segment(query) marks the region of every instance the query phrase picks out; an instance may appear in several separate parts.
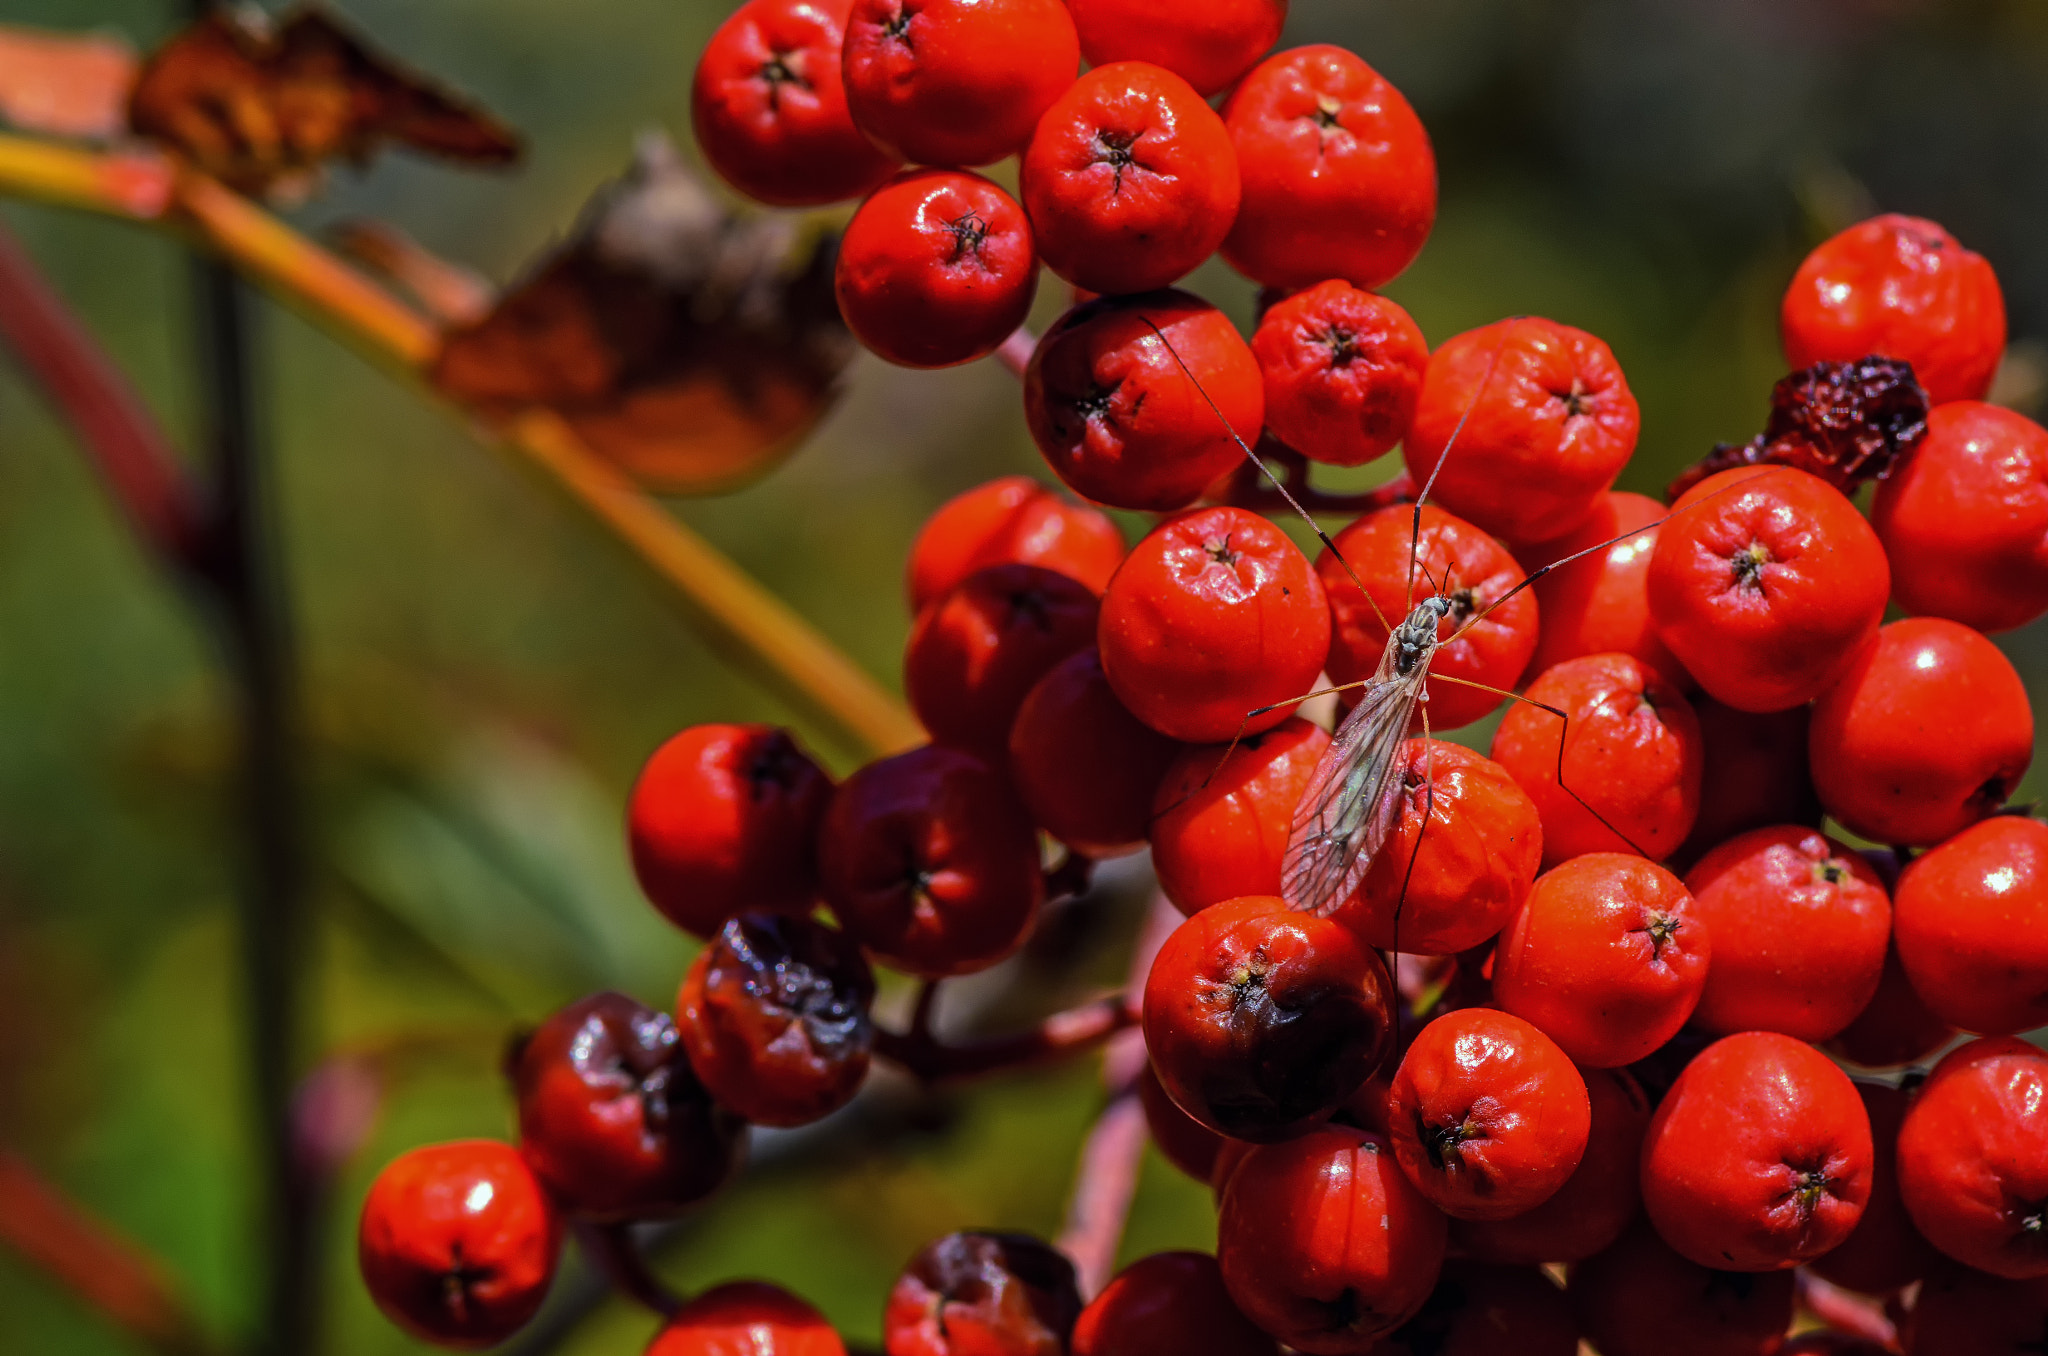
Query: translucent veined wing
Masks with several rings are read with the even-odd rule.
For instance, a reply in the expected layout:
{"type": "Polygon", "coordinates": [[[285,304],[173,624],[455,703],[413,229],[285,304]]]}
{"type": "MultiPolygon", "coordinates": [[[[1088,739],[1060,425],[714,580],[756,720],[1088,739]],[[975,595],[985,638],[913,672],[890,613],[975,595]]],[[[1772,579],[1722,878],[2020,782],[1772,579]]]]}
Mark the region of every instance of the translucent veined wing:
{"type": "Polygon", "coordinates": [[[1406,677],[1393,675],[1384,661],[1380,673],[1370,680],[1359,703],[1339,728],[1298,804],[1282,866],[1282,897],[1295,909],[1325,915],[1335,910],[1358,886],[1389,833],[1400,782],[1389,775],[1404,739],[1426,676],[1425,664],[1406,677]]]}

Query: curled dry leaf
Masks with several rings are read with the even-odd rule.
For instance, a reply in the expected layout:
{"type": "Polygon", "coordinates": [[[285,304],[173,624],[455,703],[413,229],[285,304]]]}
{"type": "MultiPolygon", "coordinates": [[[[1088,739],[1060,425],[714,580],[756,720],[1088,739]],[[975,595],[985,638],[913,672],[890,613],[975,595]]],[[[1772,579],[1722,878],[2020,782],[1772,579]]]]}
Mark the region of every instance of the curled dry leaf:
{"type": "Polygon", "coordinates": [[[629,173],[594,196],[569,240],[542,260],[478,323],[451,331],[432,372],[439,388],[488,417],[504,418],[538,406],[558,413],[598,452],[648,487],[677,494],[727,488],[767,468],[821,418],[855,349],[831,292],[836,237],[784,217],[736,216],[716,202],[664,136],[643,137],[629,173]]]}
{"type": "Polygon", "coordinates": [[[62,137],[108,140],[127,130],[126,104],[137,73],[137,58],[129,45],[108,36],[47,33],[13,26],[0,27],[0,118],[21,130],[62,137]]]}
{"type": "Polygon", "coordinates": [[[201,168],[241,191],[274,197],[304,194],[325,162],[340,156],[360,165],[385,142],[396,142],[420,151],[473,163],[502,164],[518,156],[518,136],[488,113],[373,50],[320,10],[306,7],[272,27],[259,12],[216,10],[176,36],[146,59],[128,103],[131,130],[175,147],[201,168]]]}

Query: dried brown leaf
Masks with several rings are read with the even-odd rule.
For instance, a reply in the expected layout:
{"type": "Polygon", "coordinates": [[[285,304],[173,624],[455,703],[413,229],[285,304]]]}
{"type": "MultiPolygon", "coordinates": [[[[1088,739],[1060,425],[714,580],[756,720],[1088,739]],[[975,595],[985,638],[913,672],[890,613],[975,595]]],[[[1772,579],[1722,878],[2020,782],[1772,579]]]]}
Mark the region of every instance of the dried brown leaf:
{"type": "Polygon", "coordinates": [[[126,130],[126,104],[138,70],[137,56],[127,44],[107,36],[46,33],[20,27],[0,26],[0,118],[22,130],[62,137],[107,140],[126,130]]]}

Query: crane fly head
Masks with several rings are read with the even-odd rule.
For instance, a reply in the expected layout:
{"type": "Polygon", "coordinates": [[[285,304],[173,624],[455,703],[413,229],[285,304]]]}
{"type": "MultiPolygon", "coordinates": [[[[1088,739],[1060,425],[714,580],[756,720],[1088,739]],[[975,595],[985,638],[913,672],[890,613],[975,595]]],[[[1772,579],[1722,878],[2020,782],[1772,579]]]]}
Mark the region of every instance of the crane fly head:
{"type": "Polygon", "coordinates": [[[1437,646],[1440,621],[1453,612],[1456,605],[1453,597],[1433,596],[1421,601],[1393,634],[1396,674],[1402,677],[1410,676],[1420,664],[1424,663],[1437,646]]]}

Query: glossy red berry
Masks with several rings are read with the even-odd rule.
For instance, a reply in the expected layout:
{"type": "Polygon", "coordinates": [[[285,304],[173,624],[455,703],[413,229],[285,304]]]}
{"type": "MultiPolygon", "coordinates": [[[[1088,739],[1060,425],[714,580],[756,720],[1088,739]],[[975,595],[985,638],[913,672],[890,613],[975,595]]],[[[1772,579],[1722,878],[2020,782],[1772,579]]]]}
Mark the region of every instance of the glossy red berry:
{"type": "Polygon", "coordinates": [[[1422,1194],[1450,1216],[1463,1219],[1507,1219],[1541,1204],[1561,1188],[1581,1163],[1590,1132],[1590,1105],[1584,1080],[1558,1045],[1533,1025],[1506,1012],[1474,1007],[1449,1013],[1430,1022],[1414,1038],[1392,1080],[1390,1114],[1392,1143],[1402,1170],[1422,1194]]]}
{"type": "Polygon", "coordinates": [[[821,831],[820,861],[824,895],[847,932],[883,964],[931,979],[967,973],[995,964],[1022,943],[1044,894],[1035,831],[1004,778],[971,753],[927,746],[869,764],[849,778],[836,794],[821,831]]]}
{"type": "Polygon", "coordinates": [[[1174,1104],[1148,1062],[1138,1077],[1138,1093],[1152,1142],[1166,1160],[1197,1182],[1208,1184],[1214,1179],[1219,1156],[1227,1140],[1191,1117],[1174,1104]]]}
{"type": "Polygon", "coordinates": [[[1074,1329],[1072,1356],[1278,1356],[1278,1344],[1239,1311],[1225,1290],[1217,1260],[1205,1252],[1161,1252],[1140,1259],[1121,1271],[1083,1311],[1074,1329]]]}
{"type": "Polygon", "coordinates": [[[672,1316],[648,1348],[644,1356],[845,1356],[844,1344],[820,1312],[804,1300],[779,1287],[762,1282],[740,1281],[717,1285],[686,1304],[672,1316]]]}
{"type": "Polygon", "coordinates": [[[1074,492],[1112,507],[1161,511],[1183,508],[1244,458],[1238,442],[1255,443],[1264,420],[1263,385],[1252,351],[1220,310],[1186,293],[1170,291],[1133,297],[1105,298],[1076,306],[1051,327],[1035,349],[1024,378],[1025,416],[1034,441],[1052,469],[1074,492]]]}
{"type": "Polygon", "coordinates": [[[1646,583],[1658,635],[1711,696],[1742,711],[1769,712],[1795,707],[1819,695],[1840,676],[1877,628],[1890,590],[1890,571],[1874,531],[1846,497],[1817,477],[1786,467],[1743,467],[1712,475],[1679,498],[1658,537],[1646,583]]]}
{"type": "Polygon", "coordinates": [[[913,615],[981,568],[1018,562],[1050,569],[1076,580],[1100,596],[1125,553],[1125,540],[1114,522],[1099,510],[1067,500],[1028,476],[1007,476],[979,485],[947,501],[924,523],[912,545],[907,570],[907,591],[913,615]]]}
{"type": "Polygon", "coordinates": [[[782,206],[812,206],[860,196],[889,176],[898,161],[868,140],[854,124],[848,111],[841,70],[845,26],[853,0],[748,0],[721,25],[699,59],[692,92],[692,118],[697,141],[714,170],[737,190],[759,201],[782,206]]]}
{"type": "Polygon", "coordinates": [[[1339,47],[1317,44],[1277,53],[1250,71],[1224,104],[1223,115],[1237,152],[1243,186],[1243,204],[1221,251],[1234,268],[1267,287],[1298,288],[1340,277],[1360,287],[1378,288],[1408,267],[1425,242],[1436,214],[1436,167],[1428,136],[1405,97],[1359,57],[1339,47]]]}
{"type": "Polygon", "coordinates": [[[1608,1247],[1624,1233],[1640,1209],[1639,1160],[1643,1138],[1651,1116],[1651,1106],[1640,1084],[1624,1069],[1582,1070],[1590,1107],[1590,1124],[1585,1152],[1569,1179],[1546,1201],[1515,1216],[1497,1220],[1453,1220],[1453,1244],[1461,1254],[1483,1261],[1521,1266],[1581,1262],[1608,1247]]]}
{"type": "Polygon", "coordinates": [[[1615,1067],[1641,1060],[1673,1037],[1694,1011],[1710,970],[1710,935],[1681,881],[1661,867],[1633,855],[1597,853],[1573,858],[1538,878],[1523,906],[1501,936],[1494,957],[1493,992],[1501,1007],[1537,1025],[1580,1064],[1596,1068],[1615,1067]]]}
{"type": "Polygon", "coordinates": [[[936,742],[973,751],[996,767],[1006,761],[1011,726],[1027,694],[1056,664],[1094,643],[1100,606],[1097,598],[1083,583],[1036,565],[1004,564],[982,568],[931,603],[918,617],[904,655],[905,688],[911,707],[936,742]]]}
{"type": "Polygon", "coordinates": [[[1704,757],[1697,719],[1688,702],[1662,674],[1630,655],[1602,654],[1565,661],[1529,684],[1527,699],[1509,711],[1496,731],[1489,753],[1530,795],[1542,820],[1544,861],[1551,865],[1588,852],[1634,852],[1667,858],[1688,836],[1697,813],[1704,757]],[[1566,712],[1569,723],[1534,703],[1566,712]]]}
{"type": "Polygon", "coordinates": [[[1827,1045],[1829,1051],[1845,1061],[1868,1068],[1891,1068],[1918,1062],[1945,1047],[1957,1033],[1954,1027],[1931,1012],[1912,986],[1898,953],[1896,935],[1888,948],[1876,993],[1860,1014],[1827,1045]]]}
{"type": "Polygon", "coordinates": [[[1860,650],[1839,680],[1816,699],[1809,735],[1809,757],[1815,785],[1827,813],[1851,831],[1877,843],[1922,845],[1937,844],[2000,809],[2032,761],[2034,727],[2026,689],[2010,660],[1979,632],[1940,618],[1908,618],[1880,628],[1874,645],[1860,650]]]}
{"type": "Polygon", "coordinates": [[[1871,521],[1893,567],[1893,598],[1907,613],[1944,617],[1985,632],[1998,632],[2022,626],[2048,612],[2048,430],[2017,412],[1974,401],[1955,401],[1929,411],[1926,434],[1910,457],[1878,486],[1871,521]]]}
{"type": "Polygon", "coordinates": [[[557,1266],[561,1231],[553,1205],[518,1151],[497,1141],[471,1140],[419,1147],[403,1154],[380,1171],[365,1200],[358,1231],[358,1261],[369,1294],[388,1318],[418,1338],[448,1347],[488,1347],[505,1340],[530,1320],[543,1302],[557,1266]]]}
{"type": "Polygon", "coordinates": [[[1693,1020],[1703,1029],[1720,1035],[1749,1030],[1774,1031],[1815,1043],[1837,1035],[1868,1005],[1878,985],[1891,932],[1891,905],[1877,873],[1851,850],[1811,828],[1783,826],[1750,831],[1707,853],[1685,878],[1694,906],[1714,939],[1712,964],[1693,1020]]]}
{"type": "Polygon", "coordinates": [[[1896,1144],[1910,1100],[1906,1091],[1888,1084],[1859,1081],[1855,1084],[1871,1125],[1874,1152],[1871,1194],[1861,1220],[1843,1243],[1808,1264],[1812,1271],[1834,1284],[1872,1296],[1888,1295],[1922,1278],[1935,1264],[1937,1254],[1913,1223],[1903,1203],[1898,1180],[1896,1144]]]}
{"type": "Polygon", "coordinates": [[[1819,826],[1822,814],[1808,766],[1807,747],[1811,708],[1804,705],[1766,714],[1739,711],[1701,693],[1691,700],[1700,729],[1703,754],[1700,805],[1692,831],[1673,859],[1680,864],[1695,862],[1708,850],[1747,830],[1774,825],[1819,826]]]}
{"type": "Polygon", "coordinates": [[[1235,745],[1213,744],[1184,748],[1162,777],[1155,791],[1150,835],[1153,863],[1162,891],[1185,915],[1241,895],[1277,895],[1281,887],[1281,867],[1296,807],[1330,741],[1324,730],[1299,716],[1291,716],[1269,730],[1249,735],[1235,745]]]}
{"type": "Polygon", "coordinates": [[[1795,1281],[1791,1271],[1749,1274],[1706,1268],[1674,1252],[1644,1220],[1605,1251],[1570,1269],[1566,1292],[1584,1337],[1604,1356],[1778,1356],[1793,1318],[1795,1281]]]}
{"type": "Polygon", "coordinates": [[[1425,955],[1452,955],[1487,942],[1515,916],[1536,877],[1543,851],[1542,832],[1535,805],[1501,766],[1464,747],[1433,740],[1410,739],[1396,755],[1390,775],[1399,779],[1394,824],[1357,890],[1330,915],[1375,948],[1425,955]]]}
{"type": "Polygon", "coordinates": [[[1641,420],[1637,403],[1609,347],[1590,333],[1539,317],[1515,317],[1454,336],[1432,354],[1403,456],[1410,475],[1420,484],[1434,477],[1433,496],[1446,510],[1511,541],[1544,542],[1576,529],[1592,513],[1634,449],[1641,420]]]}
{"type": "Polygon", "coordinates": [[[1599,653],[1623,652],[1643,661],[1681,689],[1691,686],[1691,676],[1658,638],[1648,605],[1646,577],[1661,522],[1669,511],[1657,501],[1631,492],[1608,490],[1580,526],[1558,538],[1524,548],[1518,558],[1531,572],[1555,565],[1531,586],[1542,611],[1539,642],[1527,670],[1534,677],[1566,660],[1599,653]]]}
{"type": "Polygon", "coordinates": [[[1026,319],[1036,288],[1037,260],[1032,229],[1022,209],[1002,188],[975,173],[953,170],[909,170],[870,193],[846,228],[835,264],[834,289],[840,313],[861,344],[889,362],[916,368],[939,368],[971,361],[993,352],[1026,319]]]}
{"type": "Polygon", "coordinates": [[[1173,1101],[1206,1127],[1233,1138],[1264,1142],[1296,1134],[1334,1110],[1382,1062],[1393,1037],[1394,986],[1377,954],[1331,921],[1288,909],[1278,897],[1254,896],[1210,906],[1183,922],[1167,940],[1152,965],[1143,996],[1143,1029],[1153,1068],[1173,1101]]]}
{"type": "Polygon", "coordinates": [[[1370,1356],[1576,1356],[1580,1349],[1578,1330],[1568,1303],[1561,1289],[1537,1268],[1490,1265],[1461,1259],[1448,1260],[1428,1300],[1414,1317],[1370,1348],[1370,1356]]]}
{"type": "Polygon", "coordinates": [[[671,1018],[618,993],[599,993],[556,1012],[517,1048],[510,1070],[517,1098],[522,1152],[566,1213],[607,1222],[674,1214],[713,1192],[734,1170],[745,1138],[741,1117],[715,1102],[694,1072],[671,1018]]]}
{"type": "Polygon", "coordinates": [[[1095,858],[1119,856],[1141,849],[1145,844],[1154,793],[1162,776],[1184,746],[1141,723],[1117,698],[1102,669],[1098,652],[1091,646],[1058,663],[1031,690],[1020,707],[1009,736],[1010,777],[1034,822],[1070,849],[1095,858]]]}
{"type": "Polygon", "coordinates": [[[1939,1020],[1978,1034],[2013,1034],[2048,1025],[2048,825],[2021,816],[1999,816],[1974,826],[1914,860],[1901,877],[1894,899],[1894,927],[1898,954],[1913,990],[1939,1020]]]}
{"type": "Polygon", "coordinates": [[[1229,1295],[1246,1316],[1294,1350],[1316,1356],[1355,1356],[1409,1319],[1425,1303],[1439,1275],[1446,1241],[1446,1221],[1399,1171],[1390,1146],[1379,1135],[1349,1127],[1328,1126],[1287,1141],[1253,1148],[1236,1167],[1223,1191],[1218,1223],[1218,1258],[1229,1295]]]}
{"type": "Polygon", "coordinates": [[[1097,65],[1062,94],[1040,120],[1021,162],[1021,194],[1047,268],[1076,286],[1098,293],[1140,293],[1171,285],[1211,255],[1228,232],[1238,210],[1239,180],[1236,155],[1221,119],[1182,77],[1139,60],[1097,65]]]}
{"type": "Polygon", "coordinates": [[[1701,1265],[1738,1271],[1787,1270],[1827,1252],[1845,1240],[1861,1218],[1871,1190],[1873,1144],[1869,1122],[1854,1086],[1841,1070],[1812,1047],[1777,1033],[1749,1032],[1723,1038],[1696,1056],[1665,1095],[1646,1134],[1640,1171],[1645,1207],[1659,1234],[1679,1253],[1701,1265]]]}
{"type": "Polygon", "coordinates": [[[1017,1234],[961,1232],[938,1238],[915,1255],[891,1290],[883,1321],[883,1342],[887,1356],[1064,1356],[1081,1307],[1073,1266],[1064,1255],[1037,1239],[1017,1234]]]}
{"type": "Polygon", "coordinates": [[[1850,361],[1872,353],[1908,361],[1932,404],[1984,398],[2005,348],[2006,316],[2001,292],[1991,265],[1931,221],[1891,213],[1866,220],[1830,238],[1809,254],[1789,285],[1781,308],[1781,330],[1789,365],[1797,370],[1823,360],[1850,361]]]}
{"type": "Polygon", "coordinates": [[[726,919],[747,908],[807,913],[817,896],[814,838],[833,790],[832,783],[786,731],[766,725],[709,724],[687,728],[661,746],[649,759],[632,791],[627,810],[628,839],[635,872],[647,896],[670,921],[701,938],[714,934],[726,919]]]}
{"type": "Polygon", "coordinates": [[[1075,80],[1080,52],[1072,20],[1061,0],[853,0],[844,49],[844,79],[849,109],[856,124],[875,142],[911,162],[942,166],[987,165],[1023,148],[1043,111],[1075,80]]]}
{"type": "Polygon", "coordinates": [[[1188,82],[1205,98],[1229,88],[1277,43],[1287,14],[1287,0],[1202,0],[1194,5],[1172,0],[1069,0],[1084,57],[1091,66],[1128,61],[1148,62],[1166,68],[1188,82]]]}
{"type": "MultiPolygon", "coordinates": [[[[1422,600],[1443,595],[1453,606],[1438,622],[1439,645],[1430,664],[1431,675],[1465,682],[1437,681],[1427,684],[1427,718],[1432,732],[1457,729],[1494,710],[1504,698],[1466,683],[1509,690],[1517,683],[1538,643],[1539,606],[1530,589],[1508,596],[1525,577],[1522,568],[1499,542],[1469,523],[1429,504],[1422,508],[1419,538],[1412,505],[1395,505],[1364,515],[1333,538],[1341,561],[1326,548],[1315,567],[1329,601],[1333,629],[1328,660],[1329,675],[1337,683],[1356,682],[1373,676],[1385,652],[1390,626],[1398,627],[1422,600]]],[[[1411,731],[1420,733],[1424,712],[1418,709],[1411,731]]]]}
{"type": "Polygon", "coordinates": [[[1284,705],[1247,720],[1254,710],[1309,693],[1330,649],[1330,613],[1315,571],[1293,542],[1273,523],[1244,509],[1217,507],[1187,511],[1162,523],[1132,550],[1104,596],[1098,636],[1103,668],[1120,701],[1144,722],[1170,738],[1196,743],[1225,742],[1237,735],[1273,728],[1291,713],[1284,705]]]}
{"type": "Polygon", "coordinates": [[[750,1121],[771,1126],[797,1126],[817,1120],[850,1101],[866,1076],[874,1037],[869,1013],[875,979],[856,945],[843,934],[811,919],[769,914],[744,914],[734,919],[698,954],[680,987],[676,1023],[693,1070],[714,1098],[750,1121]]]}
{"type": "Polygon", "coordinates": [[[1332,278],[1277,301],[1265,311],[1251,342],[1264,379],[1267,428],[1288,446],[1315,461],[1342,466],[1361,466],[1394,448],[1406,434],[1415,412],[1429,355],[1421,330],[1397,302],[1332,278]]]}
{"type": "Polygon", "coordinates": [[[1957,1048],[1938,1064],[1906,1113],[1896,1148],[1900,1194],[1914,1224],[1934,1247],[1968,1266],[2011,1279],[2048,1278],[2048,1114],[2048,1052],[2015,1037],[1987,1037],[1957,1048]]]}

